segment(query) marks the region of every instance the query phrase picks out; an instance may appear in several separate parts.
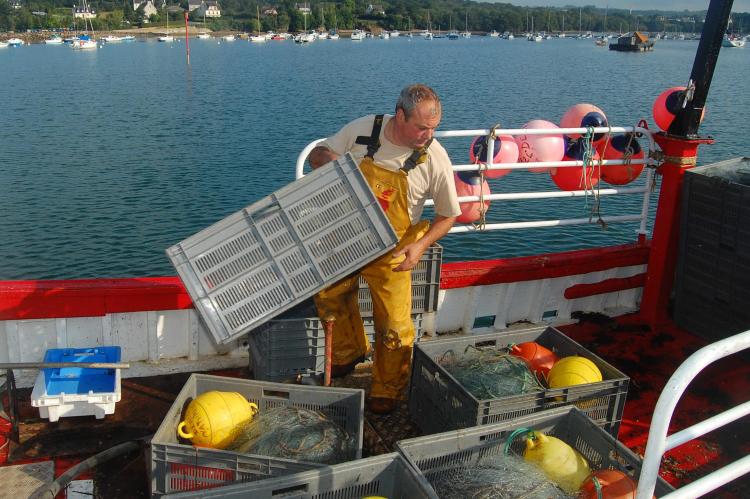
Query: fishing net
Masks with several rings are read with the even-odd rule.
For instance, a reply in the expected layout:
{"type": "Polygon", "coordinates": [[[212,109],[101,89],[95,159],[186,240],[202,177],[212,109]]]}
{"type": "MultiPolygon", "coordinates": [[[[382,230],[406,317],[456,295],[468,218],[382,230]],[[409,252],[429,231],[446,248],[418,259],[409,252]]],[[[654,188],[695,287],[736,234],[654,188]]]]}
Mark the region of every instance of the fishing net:
{"type": "Polygon", "coordinates": [[[520,457],[512,454],[486,457],[475,463],[454,464],[447,469],[428,472],[427,477],[439,497],[444,499],[563,499],[576,497],[567,494],[545,476],[537,466],[526,462],[520,457]]]}
{"type": "Polygon", "coordinates": [[[441,365],[474,396],[481,400],[491,399],[531,392],[543,388],[524,360],[496,348],[478,348],[469,344],[461,356],[457,356],[452,350],[447,352],[440,361],[441,365]]]}
{"type": "Polygon", "coordinates": [[[243,429],[228,450],[274,457],[329,464],[334,464],[349,460],[353,444],[347,432],[320,412],[288,406],[272,408],[257,414],[243,429]]]}

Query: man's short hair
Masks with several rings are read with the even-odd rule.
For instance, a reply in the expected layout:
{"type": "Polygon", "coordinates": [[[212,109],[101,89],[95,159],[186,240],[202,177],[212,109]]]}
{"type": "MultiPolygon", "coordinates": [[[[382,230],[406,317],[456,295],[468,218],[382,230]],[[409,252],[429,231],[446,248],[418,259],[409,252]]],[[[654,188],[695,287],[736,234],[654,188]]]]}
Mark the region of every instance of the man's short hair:
{"type": "Polygon", "coordinates": [[[404,88],[400,94],[396,106],[396,111],[402,109],[407,119],[410,117],[413,111],[420,102],[427,101],[434,101],[438,108],[438,110],[441,106],[440,99],[435,91],[426,85],[422,84],[413,84],[404,88]]]}

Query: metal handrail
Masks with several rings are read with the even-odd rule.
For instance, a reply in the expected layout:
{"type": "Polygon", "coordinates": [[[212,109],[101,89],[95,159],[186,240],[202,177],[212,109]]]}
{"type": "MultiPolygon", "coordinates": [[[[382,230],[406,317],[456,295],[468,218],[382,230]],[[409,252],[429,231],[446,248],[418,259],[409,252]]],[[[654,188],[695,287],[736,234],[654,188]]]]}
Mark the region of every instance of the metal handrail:
{"type": "MultiPolygon", "coordinates": [[[[649,499],[653,496],[662,458],[665,452],[718,428],[750,414],[750,401],[739,405],[669,436],[667,432],[675,407],[689,384],[705,367],[720,359],[750,347],[750,330],[705,346],[694,353],[682,363],[669,380],[657,402],[652,418],[646,449],[637,489],[636,499],[649,499]]],[[[672,499],[677,498],[694,498],[705,494],[745,474],[750,472],[750,456],[745,456],[663,497],[672,499]]]]}
{"type": "MultiPolygon", "coordinates": [[[[455,225],[449,233],[457,233],[496,230],[502,230],[588,224],[601,221],[608,223],[640,220],[639,234],[646,234],[650,196],[654,168],[647,168],[644,186],[633,188],[613,188],[572,191],[543,191],[502,194],[491,194],[483,196],[464,196],[458,198],[459,202],[470,202],[498,200],[502,201],[532,199],[540,199],[602,195],[644,194],[640,214],[624,215],[598,218],[585,218],[542,220],[508,223],[486,223],[480,226],[474,225],[455,225]]],[[[473,137],[492,134],[499,135],[547,135],[601,133],[639,133],[649,141],[649,152],[657,150],[650,129],[637,127],[613,127],[538,129],[483,129],[438,131],[433,135],[437,138],[473,137]]],[[[494,155],[494,141],[489,141],[487,155],[489,162],[482,164],[462,164],[452,165],[455,172],[465,171],[492,170],[539,169],[585,166],[583,161],[536,162],[499,164],[491,162],[494,155]]],[[[312,149],[326,139],[316,140],[307,145],[299,154],[296,165],[296,178],[304,177],[304,168],[306,160],[312,149]]],[[[632,160],[630,164],[644,164],[650,166],[656,166],[650,153],[646,160],[632,160]]],[[[601,160],[602,166],[624,164],[617,160],[601,160]]],[[[434,206],[434,201],[430,199],[425,201],[424,206],[434,206]]]]}

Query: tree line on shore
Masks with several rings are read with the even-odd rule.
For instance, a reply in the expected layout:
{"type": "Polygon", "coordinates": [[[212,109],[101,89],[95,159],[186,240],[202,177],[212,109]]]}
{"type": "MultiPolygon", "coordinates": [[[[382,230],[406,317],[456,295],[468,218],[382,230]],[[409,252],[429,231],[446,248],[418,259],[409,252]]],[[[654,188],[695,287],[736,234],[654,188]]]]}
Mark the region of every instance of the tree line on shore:
{"type": "MultiPolygon", "coordinates": [[[[580,8],[532,7],[515,6],[508,3],[483,3],[460,0],[391,0],[380,3],[385,13],[368,12],[367,8],[371,1],[347,0],[320,2],[307,2],[311,12],[305,14],[296,7],[303,3],[286,0],[263,2],[255,0],[219,0],[222,17],[217,19],[207,19],[204,27],[216,31],[226,30],[249,31],[288,31],[293,32],[320,27],[346,29],[362,28],[369,29],[435,29],[447,30],[451,26],[456,29],[484,32],[492,31],[521,33],[529,30],[532,17],[535,30],[552,32],[569,31],[626,32],[636,30],[653,32],[700,33],[706,11],[683,12],[633,11],[625,9],[603,9],[590,6],[580,8]],[[263,14],[258,25],[256,9],[262,12],[276,12],[263,14]]],[[[13,8],[8,0],[0,0],[0,31],[22,31],[37,29],[71,28],[75,25],[71,8],[80,0],[24,0],[20,8],[13,8]]],[[[105,30],[164,23],[168,14],[171,22],[182,21],[182,13],[163,10],[147,19],[143,16],[143,6],[134,11],[132,0],[93,0],[88,3],[97,13],[97,18],[93,20],[94,29],[105,30]]],[[[734,26],[750,26],[750,14],[733,14],[734,26]]],[[[173,0],[166,3],[187,10],[189,0],[173,0]]],[[[203,23],[203,19],[191,14],[191,22],[198,24],[203,23]]],[[[163,6],[161,0],[155,0],[156,8],[163,6]]]]}

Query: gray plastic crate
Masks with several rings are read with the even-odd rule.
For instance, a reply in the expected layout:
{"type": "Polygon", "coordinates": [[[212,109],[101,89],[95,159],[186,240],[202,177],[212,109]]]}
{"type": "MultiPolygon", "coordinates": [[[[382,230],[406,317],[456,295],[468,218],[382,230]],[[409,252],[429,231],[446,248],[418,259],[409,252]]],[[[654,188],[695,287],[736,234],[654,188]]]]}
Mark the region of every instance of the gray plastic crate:
{"type": "Polygon", "coordinates": [[[318,468],[318,464],[212,449],[194,447],[188,443],[183,443],[176,433],[176,429],[190,401],[201,394],[213,390],[237,392],[258,405],[260,411],[281,406],[302,407],[323,412],[348,432],[353,438],[350,459],[361,459],[363,435],[364,391],[356,389],[301,386],[198,374],[192,374],[178,395],[152,439],[150,457],[152,495],[157,496],[183,491],[196,490],[236,482],[248,482],[318,468]]]}
{"type": "MultiPolygon", "coordinates": [[[[437,310],[437,305],[443,249],[439,244],[435,243],[424,252],[419,262],[414,268],[411,275],[412,291],[412,313],[433,312],[437,310]]],[[[372,316],[373,312],[372,300],[368,284],[360,276],[358,298],[361,316],[364,318],[372,316]]]]}
{"type": "Polygon", "coordinates": [[[310,499],[315,498],[360,499],[364,497],[386,497],[390,499],[438,499],[423,476],[414,470],[400,454],[391,453],[302,473],[266,480],[262,482],[232,485],[206,491],[178,494],[169,497],[179,498],[198,497],[204,498],[271,499],[282,497],[286,499],[310,499]]]}
{"type": "MultiPolygon", "coordinates": [[[[306,303],[287,312],[281,316],[268,322],[248,335],[251,366],[255,379],[273,381],[282,381],[293,380],[300,376],[304,377],[322,375],[325,368],[325,333],[322,321],[317,317],[314,305],[306,303]]],[[[372,318],[364,318],[363,323],[365,332],[372,345],[375,336],[374,323],[372,318]]],[[[417,342],[422,337],[422,314],[412,314],[417,342]]]]}
{"type": "Polygon", "coordinates": [[[168,249],[167,254],[183,282],[197,310],[218,343],[225,343],[234,339],[307,298],[339,279],[353,272],[395,247],[398,238],[352,157],[347,154],[236,213],[168,249]]]}
{"type": "MultiPolygon", "coordinates": [[[[405,440],[397,442],[397,448],[412,466],[430,480],[452,471],[459,465],[470,465],[489,456],[499,456],[503,454],[505,441],[515,429],[524,428],[541,431],[565,441],[583,455],[593,470],[612,469],[623,471],[636,481],[640,475],[642,460],[621,443],[599,427],[576,407],[568,406],[553,409],[540,413],[521,417],[495,424],[453,431],[405,440]]],[[[655,490],[656,496],[661,497],[674,490],[667,482],[659,477],[655,490]]],[[[524,448],[523,439],[517,437],[511,445],[511,452],[521,456],[524,448]]]]}
{"type": "Polygon", "coordinates": [[[629,380],[627,376],[556,329],[540,327],[519,331],[456,337],[425,342],[415,346],[409,401],[410,415],[425,434],[494,423],[556,407],[574,404],[580,408],[593,420],[613,436],[617,437],[627,395],[629,380]],[[493,399],[479,400],[466,390],[438,361],[450,350],[459,356],[468,346],[483,346],[500,349],[511,345],[535,340],[561,357],[576,355],[583,356],[594,362],[602,374],[604,381],[555,389],[544,389],[529,393],[493,399]]]}

